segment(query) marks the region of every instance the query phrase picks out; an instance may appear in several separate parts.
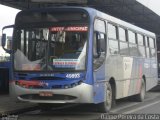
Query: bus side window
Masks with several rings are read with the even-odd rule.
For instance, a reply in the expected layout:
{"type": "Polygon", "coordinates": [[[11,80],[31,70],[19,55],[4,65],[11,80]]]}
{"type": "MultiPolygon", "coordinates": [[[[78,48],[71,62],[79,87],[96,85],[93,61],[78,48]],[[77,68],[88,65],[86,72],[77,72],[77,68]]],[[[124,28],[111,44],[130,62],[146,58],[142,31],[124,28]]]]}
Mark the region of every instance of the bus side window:
{"type": "Polygon", "coordinates": [[[108,44],[109,48],[109,53],[112,55],[120,54],[119,53],[118,38],[117,31],[117,26],[112,24],[113,23],[108,23],[108,34],[109,46],[108,44]]]}
{"type": "Polygon", "coordinates": [[[145,41],[146,51],[146,57],[149,58],[150,58],[150,54],[149,45],[149,38],[147,37],[145,37],[145,41]]]}
{"type": "Polygon", "coordinates": [[[138,33],[137,36],[138,50],[139,56],[142,57],[146,57],[145,49],[144,42],[144,36],[143,35],[138,33]]]}
{"type": "Polygon", "coordinates": [[[150,56],[151,58],[155,58],[156,56],[155,43],[155,39],[151,38],[149,38],[149,44],[150,52],[150,56]]]}
{"type": "Polygon", "coordinates": [[[93,43],[94,41],[93,46],[93,52],[94,62],[93,60],[94,65],[94,69],[96,69],[100,67],[104,61],[105,60],[106,46],[106,42],[105,27],[105,22],[101,20],[96,19],[95,21],[94,28],[94,35],[93,39],[94,37],[93,43]]]}
{"type": "Polygon", "coordinates": [[[120,55],[123,55],[128,56],[129,54],[129,49],[127,39],[127,30],[125,28],[119,27],[119,31],[118,29],[119,34],[119,38],[120,50],[120,55]]]}
{"type": "Polygon", "coordinates": [[[133,56],[139,56],[137,43],[136,42],[136,33],[130,30],[128,30],[128,35],[129,45],[130,55],[133,56]]]}

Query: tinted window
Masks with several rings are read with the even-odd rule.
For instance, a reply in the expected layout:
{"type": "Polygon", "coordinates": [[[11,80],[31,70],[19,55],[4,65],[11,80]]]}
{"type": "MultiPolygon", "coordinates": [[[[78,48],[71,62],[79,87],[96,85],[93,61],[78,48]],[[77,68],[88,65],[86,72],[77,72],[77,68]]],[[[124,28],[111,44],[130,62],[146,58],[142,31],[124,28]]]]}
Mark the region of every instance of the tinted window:
{"type": "Polygon", "coordinates": [[[79,22],[77,21],[82,22],[82,21],[86,23],[88,22],[88,18],[89,18],[84,12],[80,11],[59,11],[54,10],[50,11],[44,11],[40,12],[42,11],[37,12],[39,11],[33,12],[32,11],[22,12],[20,15],[19,13],[16,19],[15,24],[20,25],[18,24],[23,24],[32,23],[33,26],[34,24],[35,23],[46,23],[53,22],[51,23],[57,22],[55,23],[61,22],[59,23],[71,21],[74,22],[72,21],[79,22]]]}

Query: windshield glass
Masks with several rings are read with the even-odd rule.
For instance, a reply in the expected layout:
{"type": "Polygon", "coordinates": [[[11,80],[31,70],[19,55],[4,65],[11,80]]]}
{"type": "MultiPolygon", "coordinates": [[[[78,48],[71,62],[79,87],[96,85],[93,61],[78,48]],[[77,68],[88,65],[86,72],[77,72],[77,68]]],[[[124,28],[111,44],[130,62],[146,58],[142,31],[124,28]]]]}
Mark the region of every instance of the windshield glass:
{"type": "Polygon", "coordinates": [[[75,26],[67,26],[63,27],[52,26],[48,28],[32,28],[18,29],[15,31],[16,33],[17,42],[13,45],[17,46],[15,47],[14,58],[14,66],[15,70],[28,71],[34,71],[51,70],[49,71],[56,70],[64,70],[68,69],[73,70],[83,70],[85,69],[86,49],[87,40],[87,36],[88,26],[77,25],[75,26]]]}
{"type": "Polygon", "coordinates": [[[80,9],[76,9],[72,10],[68,9],[59,9],[44,9],[41,11],[23,11],[18,14],[15,21],[15,26],[13,37],[14,61],[14,70],[19,71],[64,71],[85,70],[86,58],[86,50],[88,34],[88,29],[89,19],[88,14],[84,11],[80,9]]]}

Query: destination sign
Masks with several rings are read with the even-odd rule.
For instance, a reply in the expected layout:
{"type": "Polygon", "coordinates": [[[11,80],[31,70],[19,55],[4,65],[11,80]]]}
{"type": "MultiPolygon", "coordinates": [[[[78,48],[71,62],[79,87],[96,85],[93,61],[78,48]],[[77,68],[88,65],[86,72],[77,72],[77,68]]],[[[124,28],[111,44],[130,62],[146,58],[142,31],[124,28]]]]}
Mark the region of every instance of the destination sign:
{"type": "Polygon", "coordinates": [[[88,31],[88,27],[86,26],[75,26],[71,27],[72,26],[68,27],[53,27],[49,30],[55,32],[61,31],[65,31],[78,32],[84,32],[88,31]]]}

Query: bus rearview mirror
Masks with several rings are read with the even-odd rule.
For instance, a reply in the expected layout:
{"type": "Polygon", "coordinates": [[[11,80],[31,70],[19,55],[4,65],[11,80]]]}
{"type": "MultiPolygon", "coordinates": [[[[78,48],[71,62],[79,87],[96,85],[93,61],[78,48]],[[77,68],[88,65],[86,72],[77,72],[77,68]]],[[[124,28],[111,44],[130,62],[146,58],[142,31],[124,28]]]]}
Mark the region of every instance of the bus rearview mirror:
{"type": "Polygon", "coordinates": [[[2,47],[5,47],[6,43],[6,34],[2,34],[2,47]]]}
{"type": "MultiPolygon", "coordinates": [[[[9,43],[8,40],[9,40],[9,38],[12,38],[12,34],[13,34],[13,28],[14,28],[14,25],[9,25],[9,26],[6,26],[2,28],[2,46],[5,51],[10,54],[12,51],[11,49],[8,49],[9,48],[9,45],[10,45],[10,48],[11,48],[11,44],[7,44],[7,48],[6,48],[6,41],[7,41],[7,43],[9,43]],[[7,36],[8,34],[9,36],[7,36]],[[7,34],[6,33],[7,33],[7,34]]],[[[10,42],[10,43],[12,43],[10,42]]]]}

